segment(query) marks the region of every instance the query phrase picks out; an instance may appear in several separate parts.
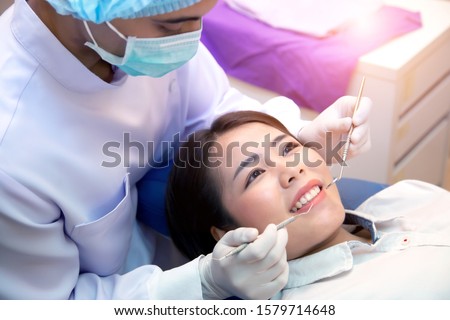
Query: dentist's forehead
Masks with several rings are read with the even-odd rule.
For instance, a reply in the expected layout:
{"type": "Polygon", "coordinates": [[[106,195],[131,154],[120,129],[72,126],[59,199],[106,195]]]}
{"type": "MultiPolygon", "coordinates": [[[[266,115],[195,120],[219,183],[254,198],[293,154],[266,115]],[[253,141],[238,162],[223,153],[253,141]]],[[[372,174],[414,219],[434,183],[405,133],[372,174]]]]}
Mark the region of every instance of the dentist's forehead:
{"type": "Polygon", "coordinates": [[[146,17],[169,13],[175,11],[191,6],[202,0],[45,0],[52,5],[59,14],[64,15],[71,15],[78,19],[100,23],[117,19],[130,19],[146,17]]]}

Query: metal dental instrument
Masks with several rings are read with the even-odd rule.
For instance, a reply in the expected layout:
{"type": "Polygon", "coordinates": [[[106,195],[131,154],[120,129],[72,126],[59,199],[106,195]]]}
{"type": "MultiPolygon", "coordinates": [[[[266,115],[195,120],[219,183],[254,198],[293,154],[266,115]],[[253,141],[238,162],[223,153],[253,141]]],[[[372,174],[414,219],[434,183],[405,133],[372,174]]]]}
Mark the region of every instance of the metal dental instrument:
{"type": "MultiPolygon", "coordinates": [[[[342,161],[339,176],[334,178],[326,187],[325,189],[327,189],[338,181],[342,178],[344,166],[346,163],[347,156],[350,144],[350,141],[352,133],[354,128],[353,124],[352,124],[348,134],[344,148],[342,159],[342,161]]],[[[353,113],[352,120],[356,112],[359,107],[360,102],[365,82],[365,77],[363,77],[362,80],[359,90],[353,113]]]]}
{"type": "MultiPolygon", "coordinates": [[[[308,210],[304,213],[300,213],[286,219],[277,225],[277,230],[279,230],[283,228],[297,219],[298,217],[306,214],[309,213],[313,205],[311,205],[308,210]]],[[[240,252],[247,247],[250,243],[244,243],[232,250],[224,256],[218,259],[216,259],[220,261],[225,259],[240,252]]]]}

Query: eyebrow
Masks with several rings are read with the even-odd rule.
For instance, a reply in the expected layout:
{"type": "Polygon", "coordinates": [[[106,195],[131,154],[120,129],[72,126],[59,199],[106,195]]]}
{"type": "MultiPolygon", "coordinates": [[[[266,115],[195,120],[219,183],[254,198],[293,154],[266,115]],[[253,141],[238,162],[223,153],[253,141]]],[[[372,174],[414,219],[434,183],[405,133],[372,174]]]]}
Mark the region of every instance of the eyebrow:
{"type": "Polygon", "coordinates": [[[271,142],[275,145],[284,139],[289,135],[286,134],[282,134],[278,136],[271,142]]]}
{"type": "Polygon", "coordinates": [[[234,180],[237,176],[243,169],[260,160],[260,158],[259,154],[252,154],[252,155],[243,161],[241,162],[234,175],[233,180],[234,180]]]}
{"type": "Polygon", "coordinates": [[[171,24],[175,24],[190,21],[197,21],[201,19],[201,17],[195,16],[193,17],[182,17],[174,19],[160,20],[154,20],[158,23],[171,24]]]}
{"type": "MultiPolygon", "coordinates": [[[[260,155],[258,154],[252,154],[251,156],[241,162],[236,171],[234,175],[233,180],[235,180],[235,179],[240,172],[245,168],[258,161],[260,161],[260,155]]],[[[270,146],[274,146],[288,136],[287,134],[281,134],[271,141],[270,146]]]]}

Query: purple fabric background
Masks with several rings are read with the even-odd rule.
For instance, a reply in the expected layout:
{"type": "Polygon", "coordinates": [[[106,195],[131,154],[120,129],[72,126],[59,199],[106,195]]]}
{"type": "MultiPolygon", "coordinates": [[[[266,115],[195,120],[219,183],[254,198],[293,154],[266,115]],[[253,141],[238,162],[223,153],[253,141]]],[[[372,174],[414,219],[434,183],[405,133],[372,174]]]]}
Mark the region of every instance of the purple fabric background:
{"type": "Polygon", "coordinates": [[[223,0],[219,0],[215,8],[204,17],[202,41],[229,75],[261,87],[269,89],[292,99],[300,106],[309,108],[320,112],[345,93],[353,71],[360,56],[376,48],[394,38],[421,27],[420,13],[389,6],[384,6],[376,13],[365,19],[363,24],[349,24],[334,34],[322,39],[274,28],[239,13],[228,7],[223,0]]]}

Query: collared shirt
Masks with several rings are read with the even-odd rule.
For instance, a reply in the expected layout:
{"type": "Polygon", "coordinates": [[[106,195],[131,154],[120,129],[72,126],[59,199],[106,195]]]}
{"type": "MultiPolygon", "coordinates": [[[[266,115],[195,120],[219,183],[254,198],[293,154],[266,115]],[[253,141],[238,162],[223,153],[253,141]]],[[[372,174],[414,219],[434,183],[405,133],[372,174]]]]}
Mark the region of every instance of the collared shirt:
{"type": "Polygon", "coordinates": [[[273,299],[450,299],[450,192],[425,182],[405,180],[391,186],[371,197],[354,211],[348,211],[344,227],[350,230],[357,224],[370,231],[372,238],[372,244],[353,240],[336,245],[314,254],[290,261],[290,273],[287,286],[273,299]]]}
{"type": "MultiPolygon", "coordinates": [[[[64,47],[42,22],[24,0],[18,0],[0,18],[0,160],[0,299],[64,299],[69,298],[94,299],[202,299],[202,294],[197,261],[166,272],[151,264],[157,251],[155,237],[143,237],[135,221],[137,197],[136,182],[154,165],[162,165],[163,153],[177,137],[181,139],[194,130],[207,126],[220,114],[241,108],[265,111],[265,107],[230,88],[225,74],[202,44],[193,59],[178,70],[159,78],[129,77],[118,69],[112,83],[105,82],[92,73],[64,47]]],[[[300,126],[298,106],[290,102],[274,111],[286,110],[285,119],[290,119],[293,132],[300,126]]]]}

